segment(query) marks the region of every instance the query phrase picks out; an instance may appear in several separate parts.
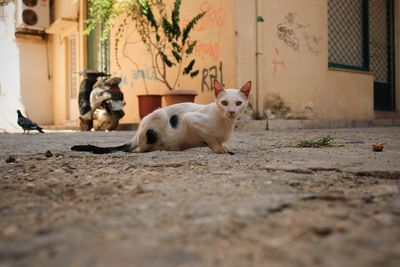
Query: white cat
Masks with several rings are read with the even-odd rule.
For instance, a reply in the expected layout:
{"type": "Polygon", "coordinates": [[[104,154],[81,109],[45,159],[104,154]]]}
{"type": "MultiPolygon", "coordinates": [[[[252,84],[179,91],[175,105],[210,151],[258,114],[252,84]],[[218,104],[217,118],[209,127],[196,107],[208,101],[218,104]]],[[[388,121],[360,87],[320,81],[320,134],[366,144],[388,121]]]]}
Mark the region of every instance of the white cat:
{"type": "Polygon", "coordinates": [[[245,84],[239,89],[224,89],[220,82],[215,79],[213,84],[216,101],[207,105],[203,105],[191,103],[181,103],[158,109],[144,117],[132,141],[124,145],[115,147],[105,147],[103,148],[90,145],[83,145],[73,146],[70,150],[79,151],[89,151],[98,154],[110,153],[118,151],[133,152],[146,152],[160,150],[179,151],[196,147],[209,146],[214,153],[232,153],[228,148],[222,145],[231,137],[233,132],[235,123],[240,113],[246,108],[251,87],[250,81],[245,84]]]}

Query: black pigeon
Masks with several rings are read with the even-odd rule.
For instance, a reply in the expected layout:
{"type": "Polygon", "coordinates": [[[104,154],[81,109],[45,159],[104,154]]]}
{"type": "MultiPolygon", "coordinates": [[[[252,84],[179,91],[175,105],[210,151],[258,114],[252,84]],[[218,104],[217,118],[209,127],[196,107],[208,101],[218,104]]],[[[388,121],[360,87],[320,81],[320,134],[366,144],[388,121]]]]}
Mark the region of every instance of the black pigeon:
{"type": "Polygon", "coordinates": [[[40,133],[44,133],[44,132],[41,127],[36,124],[36,123],[31,121],[30,119],[23,116],[20,110],[17,110],[18,116],[17,124],[24,130],[24,135],[26,130],[27,132],[28,130],[27,134],[29,134],[29,131],[32,130],[36,130],[40,132],[40,133]]]}

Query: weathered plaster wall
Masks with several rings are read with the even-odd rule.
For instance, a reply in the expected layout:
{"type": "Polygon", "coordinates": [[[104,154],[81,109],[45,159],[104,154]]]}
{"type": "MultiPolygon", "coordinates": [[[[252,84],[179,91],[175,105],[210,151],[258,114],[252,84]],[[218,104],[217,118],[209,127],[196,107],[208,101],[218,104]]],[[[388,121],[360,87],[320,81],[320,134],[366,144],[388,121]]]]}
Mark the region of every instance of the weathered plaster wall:
{"type": "Polygon", "coordinates": [[[329,70],[327,83],[328,87],[327,93],[321,105],[325,105],[328,107],[326,117],[339,118],[373,118],[374,114],[373,89],[372,90],[373,82],[373,76],[367,73],[362,73],[338,70],[329,70]]]}
{"type": "Polygon", "coordinates": [[[43,40],[39,37],[19,36],[17,39],[17,45],[20,51],[19,55],[21,92],[22,101],[25,107],[27,115],[38,123],[48,125],[53,124],[52,86],[52,84],[50,79],[49,58],[50,51],[47,45],[47,41],[43,40]]]}
{"type": "Polygon", "coordinates": [[[15,11],[15,4],[11,2],[6,5],[0,6],[2,15],[0,22],[0,132],[5,131],[10,132],[21,131],[19,126],[17,125],[16,116],[16,110],[19,109],[23,112],[25,111],[21,98],[20,71],[19,64],[19,54],[20,52],[17,46],[14,33],[15,29],[14,15],[15,11]]]}
{"type": "Polygon", "coordinates": [[[55,20],[60,17],[67,18],[76,18],[80,8],[83,3],[78,3],[81,2],[85,2],[87,1],[68,0],[70,1],[60,0],[55,0],[56,4],[54,6],[54,16],[55,20]]]}
{"type": "Polygon", "coordinates": [[[51,68],[52,72],[52,81],[53,95],[54,117],[54,124],[61,124],[65,123],[67,116],[67,107],[66,103],[67,99],[66,92],[66,76],[65,78],[66,71],[65,60],[66,62],[65,47],[65,43],[60,35],[52,35],[50,39],[52,44],[53,49],[52,58],[51,56],[52,62],[51,68]]]}
{"type": "Polygon", "coordinates": [[[70,74],[75,75],[76,79],[76,85],[79,91],[79,82],[83,78],[76,73],[70,73],[69,36],[72,34],[76,34],[76,43],[77,47],[76,54],[77,64],[76,69],[80,71],[85,69],[85,62],[86,58],[85,49],[85,36],[82,34],[83,30],[83,23],[84,17],[78,15],[85,12],[85,1],[65,1],[57,0],[54,6],[54,22],[61,18],[72,19],[78,19],[77,23],[64,28],[62,31],[50,35],[50,41],[52,49],[51,60],[52,86],[53,90],[54,124],[58,125],[66,123],[66,121],[78,121],[78,98],[71,99],[70,91],[71,83],[70,74]]]}
{"type": "MultiPolygon", "coordinates": [[[[197,25],[191,37],[195,40],[199,40],[195,49],[194,54],[196,61],[196,66],[200,71],[199,75],[193,79],[183,76],[181,76],[177,84],[177,89],[190,89],[195,90],[199,93],[195,101],[199,103],[208,103],[213,101],[213,94],[211,86],[211,81],[213,77],[220,79],[228,87],[232,87],[237,86],[235,49],[235,25],[234,14],[235,16],[234,2],[229,0],[205,0],[201,1],[183,1],[181,8],[181,17],[183,24],[201,11],[207,11],[207,13],[197,25]]],[[[148,89],[148,93],[163,94],[167,89],[164,85],[154,79],[154,74],[150,63],[149,54],[139,39],[132,24],[131,24],[120,44],[120,48],[118,52],[118,57],[121,68],[117,66],[115,58],[114,43],[113,39],[111,43],[111,68],[113,75],[122,76],[123,80],[121,86],[126,98],[127,106],[125,107],[126,115],[121,122],[125,123],[139,121],[138,104],[137,95],[146,93],[145,85],[141,73],[145,73],[145,82],[148,89]]],[[[172,7],[172,1],[169,1],[169,7],[172,7]]]]}
{"type": "MultiPolygon", "coordinates": [[[[373,111],[371,105],[373,101],[373,85],[371,75],[345,72],[341,73],[328,71],[328,32],[327,1],[315,0],[292,1],[288,0],[256,0],[251,3],[237,1],[238,10],[249,10],[252,21],[256,19],[256,15],[261,15],[266,21],[262,23],[257,23],[258,31],[257,42],[259,63],[255,59],[247,60],[248,64],[257,65],[258,80],[257,84],[258,94],[258,111],[261,116],[266,116],[270,108],[271,98],[283,101],[282,107],[286,110],[285,114],[289,117],[348,118],[358,118],[373,117],[373,111]],[[254,6],[258,6],[255,14],[248,9],[254,10],[254,6]]],[[[247,40],[252,40],[254,23],[247,18],[238,19],[247,25],[238,25],[239,34],[238,47],[242,44],[243,48],[237,51],[239,61],[247,57],[255,57],[251,55],[242,55],[247,40]]],[[[238,69],[238,78],[250,74],[249,69],[238,69]]],[[[251,45],[249,49],[254,50],[251,45]]]]}
{"type": "Polygon", "coordinates": [[[263,52],[262,47],[257,47],[257,27],[261,27],[262,23],[256,23],[257,11],[256,1],[249,1],[235,0],[235,30],[236,36],[235,40],[236,44],[236,58],[237,62],[236,77],[236,84],[239,86],[248,81],[252,81],[252,91],[250,97],[251,106],[254,110],[258,110],[256,100],[258,95],[257,70],[257,63],[256,56],[261,57],[263,52]]]}
{"type": "MultiPolygon", "coordinates": [[[[370,118],[374,117],[373,104],[373,82],[371,74],[328,69],[328,33],[327,0],[305,0],[301,1],[283,0],[253,0],[249,1],[205,0],[201,1],[183,1],[181,17],[188,19],[201,11],[209,11],[194,31],[193,38],[200,40],[195,51],[197,69],[201,72],[195,79],[180,77],[177,88],[182,89],[195,89],[199,94],[195,102],[206,103],[213,101],[211,81],[214,76],[230,87],[237,87],[250,79],[254,85],[251,97],[252,107],[258,110],[260,115],[266,115],[266,104],[272,98],[281,101],[278,106],[282,107],[289,117],[346,118],[370,118]],[[266,20],[257,24],[256,19],[258,14],[266,20]]],[[[167,89],[160,83],[155,81],[146,49],[138,40],[132,24],[122,41],[117,55],[122,68],[117,67],[115,59],[114,40],[111,40],[111,74],[123,77],[121,87],[125,94],[127,103],[122,123],[139,122],[137,95],[146,93],[142,74],[144,72],[149,93],[161,94],[167,89]]],[[[66,87],[66,33],[51,36],[53,52],[51,61],[53,65],[52,70],[54,80],[53,85],[54,120],[56,124],[63,124],[68,118],[68,91],[66,87]]],[[[57,1],[55,19],[62,17],[76,17],[78,8],[81,14],[85,14],[85,1],[57,1]]],[[[79,71],[84,69],[86,59],[85,48],[86,37],[78,33],[79,71]]],[[[397,107],[400,107],[400,68],[397,68],[397,107]]],[[[84,23],[82,15],[78,25],[69,31],[82,32],[84,23]]],[[[397,25],[400,25],[399,19],[400,9],[399,0],[396,0],[397,25]]],[[[397,65],[400,65],[400,53],[396,53],[397,65]]],[[[399,35],[397,30],[396,38],[398,47],[399,35]]]]}
{"type": "Polygon", "coordinates": [[[41,38],[19,33],[15,35],[15,5],[12,1],[1,6],[4,16],[0,22],[1,48],[2,55],[1,60],[2,85],[5,99],[9,99],[2,106],[9,108],[4,114],[12,112],[12,117],[14,121],[16,117],[16,110],[21,109],[23,113],[39,124],[52,124],[53,118],[51,83],[48,77],[49,72],[47,42],[41,38]],[[12,96],[17,99],[7,98],[12,96]]]}

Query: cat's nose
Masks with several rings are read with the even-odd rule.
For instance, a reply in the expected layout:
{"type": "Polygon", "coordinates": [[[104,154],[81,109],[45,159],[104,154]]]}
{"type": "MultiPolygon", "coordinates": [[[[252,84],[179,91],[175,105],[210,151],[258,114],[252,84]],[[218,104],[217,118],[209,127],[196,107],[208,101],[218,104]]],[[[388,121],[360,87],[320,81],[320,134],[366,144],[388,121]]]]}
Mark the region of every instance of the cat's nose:
{"type": "Polygon", "coordinates": [[[234,111],[229,111],[229,115],[232,117],[234,117],[236,114],[236,112],[234,111]]]}

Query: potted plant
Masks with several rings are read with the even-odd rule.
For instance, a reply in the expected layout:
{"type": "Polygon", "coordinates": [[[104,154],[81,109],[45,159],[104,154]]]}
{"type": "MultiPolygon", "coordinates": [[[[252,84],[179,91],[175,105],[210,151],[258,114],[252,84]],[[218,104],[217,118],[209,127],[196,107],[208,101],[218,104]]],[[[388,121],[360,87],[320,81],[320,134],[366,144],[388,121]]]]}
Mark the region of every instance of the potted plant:
{"type": "MultiPolygon", "coordinates": [[[[155,79],[165,85],[169,92],[165,94],[166,104],[170,104],[169,98],[174,95],[182,99],[182,93],[188,93],[193,102],[196,93],[195,91],[181,90],[175,90],[178,80],[183,75],[193,78],[200,72],[194,68],[195,64],[195,59],[191,58],[194,49],[196,45],[196,41],[190,39],[190,34],[195,25],[206,13],[200,13],[195,16],[185,25],[181,25],[180,14],[181,0],[175,0],[169,17],[165,0],[89,0],[90,6],[89,13],[91,18],[88,21],[88,32],[97,25],[101,23],[105,29],[102,33],[105,37],[109,35],[110,28],[114,19],[125,13],[125,17],[116,30],[115,43],[115,49],[118,51],[129,21],[133,22],[135,28],[143,43],[146,47],[150,57],[155,79]]],[[[147,96],[149,95],[146,84],[145,84],[147,96]]],[[[116,60],[119,66],[118,56],[116,60]]]]}

